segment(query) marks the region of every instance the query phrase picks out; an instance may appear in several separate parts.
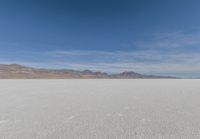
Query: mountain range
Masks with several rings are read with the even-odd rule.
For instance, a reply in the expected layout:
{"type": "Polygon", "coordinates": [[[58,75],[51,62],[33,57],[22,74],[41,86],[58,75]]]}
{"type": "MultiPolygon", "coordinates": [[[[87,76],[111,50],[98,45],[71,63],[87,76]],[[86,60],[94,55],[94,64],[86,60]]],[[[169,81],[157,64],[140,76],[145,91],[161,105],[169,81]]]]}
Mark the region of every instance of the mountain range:
{"type": "Polygon", "coordinates": [[[72,78],[90,79],[100,78],[111,79],[128,79],[147,78],[175,78],[177,77],[167,76],[161,76],[149,75],[145,75],[131,71],[119,73],[120,74],[110,74],[103,72],[96,72],[89,70],[79,71],[75,70],[61,69],[45,69],[29,67],[17,64],[0,64],[0,79],[74,79],[72,78]]]}

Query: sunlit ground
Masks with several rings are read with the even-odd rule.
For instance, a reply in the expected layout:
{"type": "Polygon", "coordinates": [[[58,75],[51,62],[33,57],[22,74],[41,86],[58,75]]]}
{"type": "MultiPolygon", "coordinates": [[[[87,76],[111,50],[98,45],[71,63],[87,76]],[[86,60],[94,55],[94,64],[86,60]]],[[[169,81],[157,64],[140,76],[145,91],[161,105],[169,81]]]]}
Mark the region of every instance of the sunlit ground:
{"type": "Polygon", "coordinates": [[[148,79],[150,80],[138,79],[133,80],[91,79],[89,80],[82,79],[78,80],[0,80],[0,138],[3,139],[200,139],[200,80],[165,79],[148,79]]]}

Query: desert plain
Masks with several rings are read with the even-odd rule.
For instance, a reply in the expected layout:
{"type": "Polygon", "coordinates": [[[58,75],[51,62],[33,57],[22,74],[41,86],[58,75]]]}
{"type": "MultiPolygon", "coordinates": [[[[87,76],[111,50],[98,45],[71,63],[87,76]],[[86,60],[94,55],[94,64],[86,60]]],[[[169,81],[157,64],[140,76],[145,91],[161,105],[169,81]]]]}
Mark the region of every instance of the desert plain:
{"type": "Polygon", "coordinates": [[[196,79],[71,79],[45,80],[41,79],[27,80],[0,80],[0,138],[3,139],[200,139],[200,80],[196,79]]]}

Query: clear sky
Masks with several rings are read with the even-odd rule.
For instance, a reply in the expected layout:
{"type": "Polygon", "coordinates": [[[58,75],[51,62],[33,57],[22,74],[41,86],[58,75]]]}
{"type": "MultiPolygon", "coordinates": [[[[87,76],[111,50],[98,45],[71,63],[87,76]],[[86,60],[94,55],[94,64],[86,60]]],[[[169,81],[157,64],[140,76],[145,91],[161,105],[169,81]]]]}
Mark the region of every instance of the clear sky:
{"type": "Polygon", "coordinates": [[[184,77],[200,77],[200,0],[0,0],[0,63],[16,63],[33,66],[48,68],[61,68],[82,70],[87,69],[111,72],[132,71],[148,74],[169,75],[174,75],[184,77]]]}

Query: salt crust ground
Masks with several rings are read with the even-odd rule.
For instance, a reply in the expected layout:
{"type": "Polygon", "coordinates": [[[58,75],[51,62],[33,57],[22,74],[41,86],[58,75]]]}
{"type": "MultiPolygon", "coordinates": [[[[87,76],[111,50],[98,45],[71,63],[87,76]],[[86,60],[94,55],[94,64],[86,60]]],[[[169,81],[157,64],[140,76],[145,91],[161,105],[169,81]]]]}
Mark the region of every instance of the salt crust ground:
{"type": "Polygon", "coordinates": [[[200,80],[166,79],[142,79],[128,80],[96,79],[84,80],[86,79],[74,80],[0,80],[0,138],[3,139],[200,139],[200,80]]]}

